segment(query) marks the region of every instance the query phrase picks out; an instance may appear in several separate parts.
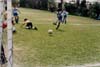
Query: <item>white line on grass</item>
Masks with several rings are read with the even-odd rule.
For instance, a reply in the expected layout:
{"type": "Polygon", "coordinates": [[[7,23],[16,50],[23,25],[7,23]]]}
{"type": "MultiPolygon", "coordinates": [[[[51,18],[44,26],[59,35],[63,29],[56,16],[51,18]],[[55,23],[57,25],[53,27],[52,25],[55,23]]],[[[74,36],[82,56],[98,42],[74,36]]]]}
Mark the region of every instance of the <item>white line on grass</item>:
{"type": "MultiPolygon", "coordinates": [[[[100,63],[97,63],[93,64],[89,64],[77,65],[68,66],[58,65],[57,66],[55,65],[41,66],[33,66],[36,67],[100,67],[100,63]]],[[[14,64],[14,67],[23,67],[23,65],[20,65],[14,64]]]]}
{"type": "Polygon", "coordinates": [[[57,65],[58,66],[54,65],[42,66],[34,66],[37,67],[100,67],[100,63],[95,63],[97,64],[90,64],[78,65],[69,66],[57,65]]]}
{"type": "Polygon", "coordinates": [[[68,67],[100,67],[100,63],[95,63],[97,64],[86,64],[82,65],[70,66],[65,66],[68,67]]]}
{"type": "MultiPolygon", "coordinates": [[[[86,26],[84,25],[89,26],[100,26],[100,24],[64,24],[67,25],[71,25],[82,26],[80,25],[84,26],[82,25],[86,26]]],[[[36,24],[54,24],[52,23],[33,23],[36,24]]]]}
{"type": "Polygon", "coordinates": [[[83,25],[94,26],[100,26],[100,24],[68,24],[71,25],[83,25]]]}
{"type": "Polygon", "coordinates": [[[53,65],[43,66],[34,66],[37,67],[100,67],[100,63],[95,63],[97,64],[90,64],[78,65],[69,66],[59,65],[55,66],[57,65],[53,65]]]}

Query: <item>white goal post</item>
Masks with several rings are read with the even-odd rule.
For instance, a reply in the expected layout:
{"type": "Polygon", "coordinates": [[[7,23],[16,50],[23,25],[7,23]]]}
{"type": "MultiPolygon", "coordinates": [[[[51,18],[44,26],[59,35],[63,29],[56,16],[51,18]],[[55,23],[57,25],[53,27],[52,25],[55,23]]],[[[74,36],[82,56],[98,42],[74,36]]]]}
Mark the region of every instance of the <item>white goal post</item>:
{"type": "Polygon", "coordinates": [[[8,55],[7,60],[8,58],[8,63],[7,67],[13,67],[13,43],[12,30],[12,0],[7,0],[7,37],[8,51],[8,55]]]}

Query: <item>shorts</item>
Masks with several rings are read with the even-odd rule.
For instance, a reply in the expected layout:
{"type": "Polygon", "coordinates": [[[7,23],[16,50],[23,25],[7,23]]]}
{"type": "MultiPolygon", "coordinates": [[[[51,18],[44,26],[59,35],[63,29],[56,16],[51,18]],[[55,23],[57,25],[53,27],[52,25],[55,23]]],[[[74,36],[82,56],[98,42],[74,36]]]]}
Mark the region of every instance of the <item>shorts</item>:
{"type": "Polygon", "coordinates": [[[34,28],[33,27],[32,23],[27,23],[26,28],[30,29],[34,28]]]}
{"type": "Polygon", "coordinates": [[[13,16],[18,16],[18,13],[13,13],[13,16]]]}
{"type": "Polygon", "coordinates": [[[64,19],[65,18],[68,16],[64,15],[64,19]]]}
{"type": "Polygon", "coordinates": [[[60,16],[59,15],[58,19],[61,23],[62,21],[62,17],[60,16]]]}

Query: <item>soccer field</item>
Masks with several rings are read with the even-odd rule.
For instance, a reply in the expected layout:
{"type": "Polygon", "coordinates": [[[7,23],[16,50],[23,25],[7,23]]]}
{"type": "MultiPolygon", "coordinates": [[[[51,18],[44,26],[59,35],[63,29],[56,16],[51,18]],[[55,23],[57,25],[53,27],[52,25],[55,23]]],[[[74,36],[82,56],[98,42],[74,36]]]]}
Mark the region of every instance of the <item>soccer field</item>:
{"type": "Polygon", "coordinates": [[[20,8],[20,13],[21,11],[20,18],[20,23],[18,24],[16,24],[17,33],[13,35],[14,49],[14,63],[20,65],[22,65],[24,67],[39,67],[37,66],[44,67],[46,66],[51,67],[49,66],[54,67],[58,66],[61,67],[60,65],[65,66],[76,65],[92,63],[96,63],[100,62],[100,21],[95,20],[90,18],[75,16],[70,15],[68,16],[68,20],[67,24],[61,24],[60,29],[58,30],[54,29],[57,27],[51,23],[56,22],[56,15],[55,13],[51,13],[47,11],[37,10],[32,9],[20,8]],[[32,30],[27,30],[20,26],[22,25],[24,17],[25,18],[27,18],[33,22],[33,25],[37,26],[39,30],[38,31],[32,30]],[[51,37],[48,33],[49,28],[53,30],[53,33],[51,37]]]}

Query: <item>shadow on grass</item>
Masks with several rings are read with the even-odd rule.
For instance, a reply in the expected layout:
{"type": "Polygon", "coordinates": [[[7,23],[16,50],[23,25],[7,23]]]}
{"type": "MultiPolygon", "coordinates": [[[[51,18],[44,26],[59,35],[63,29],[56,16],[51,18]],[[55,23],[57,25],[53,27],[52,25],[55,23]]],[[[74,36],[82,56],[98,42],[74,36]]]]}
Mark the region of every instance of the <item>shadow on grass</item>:
{"type": "Polygon", "coordinates": [[[64,30],[60,29],[59,29],[56,31],[65,32],[64,30]]]}
{"type": "Polygon", "coordinates": [[[49,34],[50,37],[54,37],[54,35],[53,34],[49,34]]]}

